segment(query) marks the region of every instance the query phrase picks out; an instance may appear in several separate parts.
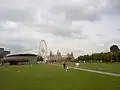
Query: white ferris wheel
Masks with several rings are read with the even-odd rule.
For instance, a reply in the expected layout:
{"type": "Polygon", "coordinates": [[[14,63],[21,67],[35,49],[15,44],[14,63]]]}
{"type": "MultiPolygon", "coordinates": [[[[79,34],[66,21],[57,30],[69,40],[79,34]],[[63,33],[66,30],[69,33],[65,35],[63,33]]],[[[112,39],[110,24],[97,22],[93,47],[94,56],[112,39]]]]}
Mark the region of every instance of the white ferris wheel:
{"type": "Polygon", "coordinates": [[[45,41],[46,40],[41,40],[39,46],[39,52],[38,56],[41,56],[44,60],[44,62],[46,62],[47,56],[47,45],[45,41]]]}

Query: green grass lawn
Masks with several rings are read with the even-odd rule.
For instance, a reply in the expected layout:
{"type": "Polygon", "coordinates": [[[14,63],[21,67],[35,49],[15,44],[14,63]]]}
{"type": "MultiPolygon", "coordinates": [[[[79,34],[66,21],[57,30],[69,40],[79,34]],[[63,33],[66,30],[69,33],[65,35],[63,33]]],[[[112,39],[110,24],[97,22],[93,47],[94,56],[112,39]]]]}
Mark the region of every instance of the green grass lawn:
{"type": "Polygon", "coordinates": [[[120,79],[119,77],[104,75],[94,73],[83,71],[82,71],[71,69],[67,72],[64,71],[63,68],[51,65],[42,64],[38,65],[34,65],[31,69],[30,66],[21,66],[20,68],[20,72],[15,71],[20,67],[16,66],[10,66],[10,68],[1,68],[0,66],[0,90],[120,90],[120,79]]]}
{"type": "MultiPolygon", "coordinates": [[[[90,69],[94,70],[103,71],[107,72],[116,73],[120,74],[120,63],[80,63],[80,68],[90,69]]],[[[73,63],[67,63],[68,66],[73,66],[73,63]]],[[[61,65],[64,63],[58,63],[56,64],[61,64],[61,65]]]]}
{"type": "Polygon", "coordinates": [[[113,64],[109,63],[100,63],[102,64],[98,63],[91,63],[93,64],[88,63],[84,64],[85,63],[81,63],[80,66],[82,68],[84,68],[96,70],[108,72],[116,73],[120,74],[120,63],[116,64],[118,63],[111,63],[113,64]]]}

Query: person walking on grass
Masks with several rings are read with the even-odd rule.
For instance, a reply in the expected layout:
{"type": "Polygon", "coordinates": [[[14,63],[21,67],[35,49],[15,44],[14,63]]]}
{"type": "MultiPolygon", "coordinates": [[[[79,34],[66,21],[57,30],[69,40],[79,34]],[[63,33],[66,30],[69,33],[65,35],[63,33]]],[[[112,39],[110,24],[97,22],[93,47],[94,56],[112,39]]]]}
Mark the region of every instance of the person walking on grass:
{"type": "Polygon", "coordinates": [[[63,65],[64,70],[66,70],[66,62],[64,62],[63,65]]]}
{"type": "Polygon", "coordinates": [[[69,68],[67,66],[65,61],[63,64],[64,71],[65,70],[67,72],[69,68]]]}

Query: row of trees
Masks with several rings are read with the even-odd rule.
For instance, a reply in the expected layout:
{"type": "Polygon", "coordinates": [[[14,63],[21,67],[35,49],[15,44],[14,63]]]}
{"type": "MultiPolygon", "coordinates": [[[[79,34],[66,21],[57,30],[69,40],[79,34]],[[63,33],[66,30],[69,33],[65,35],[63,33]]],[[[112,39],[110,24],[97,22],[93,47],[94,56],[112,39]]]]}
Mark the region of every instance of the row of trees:
{"type": "Polygon", "coordinates": [[[76,60],[76,61],[80,61],[93,62],[120,62],[120,51],[116,51],[118,52],[114,52],[102,53],[104,52],[100,53],[95,53],[91,55],[87,55],[79,56],[76,60]]]}

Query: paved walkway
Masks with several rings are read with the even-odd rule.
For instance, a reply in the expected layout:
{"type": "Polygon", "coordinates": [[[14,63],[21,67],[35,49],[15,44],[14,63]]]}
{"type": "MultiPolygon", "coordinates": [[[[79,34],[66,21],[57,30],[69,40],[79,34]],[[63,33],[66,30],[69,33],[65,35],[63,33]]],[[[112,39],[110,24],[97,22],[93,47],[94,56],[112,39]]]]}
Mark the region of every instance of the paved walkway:
{"type": "MultiPolygon", "coordinates": [[[[80,68],[70,67],[68,68],[70,68],[78,70],[86,71],[91,72],[97,73],[101,74],[114,76],[119,77],[120,77],[120,74],[113,73],[100,71],[93,70],[80,68]]],[[[56,66],[62,67],[62,65],[60,65],[52,64],[56,66]]]]}

